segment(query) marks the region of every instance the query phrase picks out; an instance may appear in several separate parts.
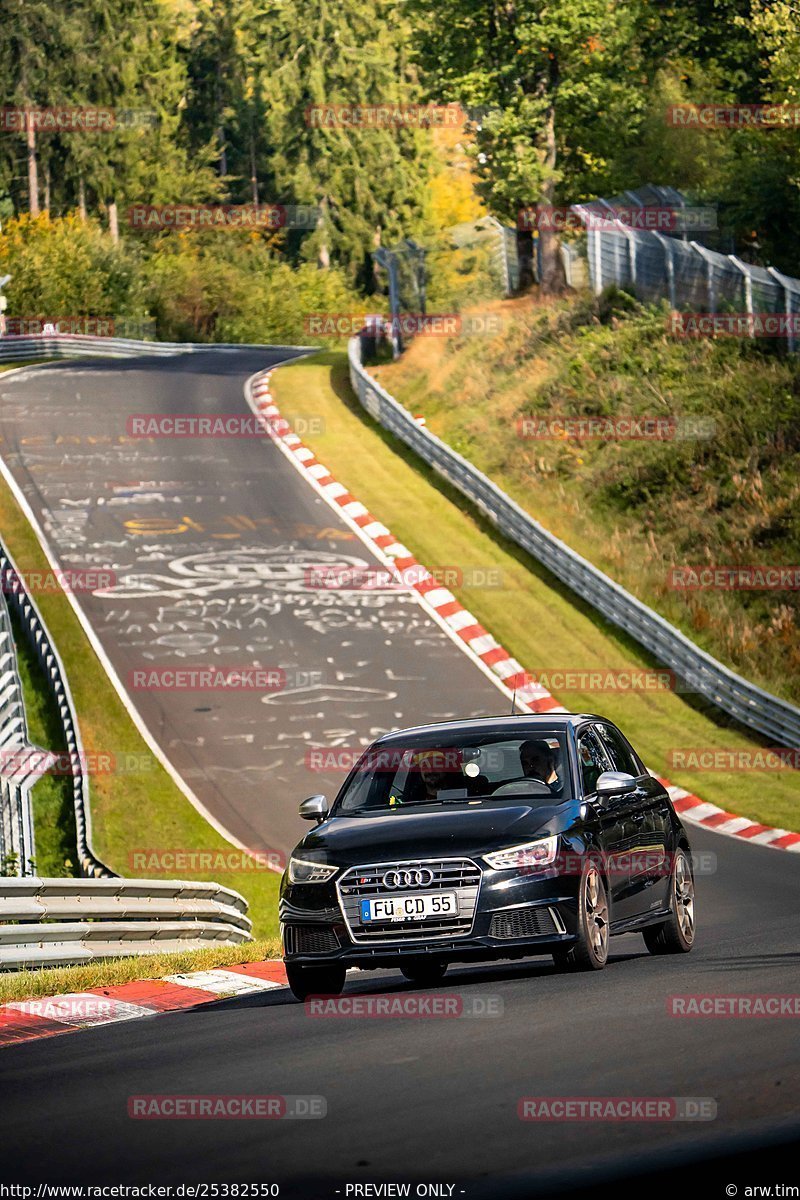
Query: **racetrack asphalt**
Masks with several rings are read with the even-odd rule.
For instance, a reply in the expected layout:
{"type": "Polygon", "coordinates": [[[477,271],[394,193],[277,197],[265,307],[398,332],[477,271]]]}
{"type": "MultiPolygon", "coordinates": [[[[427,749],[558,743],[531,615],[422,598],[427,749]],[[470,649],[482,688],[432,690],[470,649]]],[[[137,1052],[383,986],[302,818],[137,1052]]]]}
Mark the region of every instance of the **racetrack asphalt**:
{"type": "MultiPolygon", "coordinates": [[[[75,594],[138,711],[171,763],[218,822],[241,846],[285,856],[305,830],[296,805],[310,793],[336,794],[346,770],[320,771],[309,749],[320,746],[353,752],[387,729],[431,721],[508,711],[508,700],[427,613],[413,588],[382,585],[337,589],[319,587],[319,568],[340,566],[353,573],[386,570],[342,518],[302,478],[268,436],[132,438],[127,420],[135,414],[233,416],[254,423],[243,394],[243,382],[253,373],[297,354],[279,350],[204,351],[164,358],[53,364],[0,379],[0,430],[4,458],[65,570],[109,569],[113,586],[75,594]],[[234,670],[257,666],[278,673],[279,691],[227,688],[211,691],[151,690],[152,671],[169,684],[172,669],[215,668],[234,670]]],[[[315,412],[286,414],[314,428],[315,412]]],[[[86,747],[100,754],[115,747],[86,747]]]]}
{"type": "MultiPolygon", "coordinates": [[[[705,1169],[690,1160],[719,1154],[734,1176],[712,1175],[710,1195],[756,1171],[754,1183],[794,1182],[782,1169],[798,1162],[800,1050],[796,1018],[697,1018],[670,1015],[670,995],[797,994],[800,956],[797,945],[798,865],[797,857],[696,830],[693,841],[708,871],[697,878],[699,935],[690,956],[652,958],[637,934],[615,938],[606,970],[584,975],[558,975],[547,958],[481,967],[454,967],[430,995],[447,995],[477,1014],[455,1017],[317,1016],[282,991],[221,1001],[197,1010],[151,1017],[5,1048],[0,1053],[0,1120],[4,1149],[3,1179],[110,1183],[246,1181],[277,1182],[283,1196],[344,1196],[347,1183],[452,1182],[455,1196],[545,1195],[558,1185],[593,1184],[624,1169],[681,1168],[678,1188],[693,1191],[705,1169]],[[691,1097],[713,1099],[717,1117],[705,1122],[521,1122],[516,1111],[521,1097],[691,1097]],[[296,1095],[325,1097],[327,1116],[311,1120],[141,1120],[127,1116],[130,1096],[173,1095],[296,1095]],[[737,1165],[735,1156],[753,1144],[761,1154],[737,1165]],[[778,1138],[790,1140],[792,1148],[771,1145],[778,1138]]],[[[345,996],[420,994],[399,973],[350,972],[345,996]]]]}
{"type": "MultiPolygon", "coordinates": [[[[584,975],[558,975],[548,959],[453,969],[430,995],[448,995],[477,1014],[457,1017],[316,1016],[284,992],[266,993],[5,1048],[0,1054],[1,1182],[159,1183],[275,1182],[284,1197],[365,1197],[347,1186],[410,1182],[452,1185],[451,1197],[544,1196],[563,1186],[598,1195],[650,1188],[655,1177],[668,1189],[722,1197],[727,1186],[797,1184],[800,1159],[800,1042],[798,1017],[702,1018],[670,1015],[670,996],[800,994],[800,857],[689,828],[704,868],[697,878],[698,940],[690,956],[652,958],[637,934],[615,939],[606,971],[584,975]],[[163,1095],[280,1095],[324,1097],[327,1114],[316,1120],[140,1120],[127,1116],[130,1096],[163,1095]],[[522,1097],[692,1097],[714,1102],[714,1120],[674,1122],[520,1121],[517,1106],[522,1097]]],[[[80,599],[122,676],[170,628],[155,661],[172,661],[175,633],[217,634],[220,660],[233,665],[255,644],[264,662],[326,663],[333,675],[296,724],[322,741],[333,725],[344,731],[448,716],[502,708],[502,696],[408,597],[391,596],[376,622],[348,601],[330,633],[309,619],[305,593],[278,588],[264,564],[300,548],[304,563],[322,551],[370,559],[362,544],[319,534],[337,525],[331,513],[269,443],[224,441],[210,447],[181,442],[103,447],[100,455],[85,442],[89,429],[112,434],[129,411],[192,411],[202,404],[239,413],[242,378],[268,363],[250,351],[233,357],[199,354],[183,361],[59,367],[2,381],[6,460],[70,566],[108,553],[125,579],[167,578],[170,595],[139,590],[114,600],[86,595],[80,599]],[[276,610],[262,627],[230,628],[210,624],[209,597],[233,610],[244,594],[248,606],[266,597],[276,610]],[[197,596],[174,563],[198,555],[215,567],[203,575],[214,586],[233,562],[237,584],[197,596]],[[202,528],[142,538],[125,522],[154,518],[185,524],[185,515],[202,528]],[[236,515],[273,520],[229,543],[212,539],[236,515]],[[77,438],[62,469],[54,441],[65,419],[77,438]],[[144,487],[163,498],[129,502],[124,490],[144,487]],[[329,697],[341,686],[360,690],[344,705],[329,697]],[[240,592],[240,566],[258,564],[240,592]],[[222,492],[210,491],[211,458],[222,492]],[[151,621],[158,625],[150,634],[131,632],[151,621]],[[391,700],[364,693],[396,692],[391,700]]],[[[208,805],[247,834],[288,845],[295,834],[294,801],[308,790],[300,754],[286,752],[284,709],[242,696],[211,697],[211,713],[195,714],[196,699],[144,692],[135,699],[169,756],[208,805]],[[248,786],[210,770],[216,763],[247,767],[248,786]]],[[[351,972],[344,996],[419,994],[399,973],[351,972]]],[[[186,653],[199,653],[204,643],[184,643],[186,653]]]]}

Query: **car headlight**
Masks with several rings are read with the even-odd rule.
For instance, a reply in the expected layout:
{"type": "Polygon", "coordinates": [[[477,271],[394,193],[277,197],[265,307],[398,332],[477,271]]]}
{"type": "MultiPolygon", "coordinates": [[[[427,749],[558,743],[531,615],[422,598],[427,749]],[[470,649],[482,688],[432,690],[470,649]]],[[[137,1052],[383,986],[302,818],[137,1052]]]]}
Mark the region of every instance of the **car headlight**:
{"type": "Polygon", "coordinates": [[[531,869],[542,868],[552,864],[556,856],[558,840],[558,835],[511,847],[498,851],[482,855],[486,862],[492,867],[499,870],[514,869],[531,869]]]}
{"type": "Polygon", "coordinates": [[[331,878],[338,870],[338,866],[319,863],[301,859],[292,856],[289,861],[288,874],[290,883],[312,883],[323,882],[331,878]]]}

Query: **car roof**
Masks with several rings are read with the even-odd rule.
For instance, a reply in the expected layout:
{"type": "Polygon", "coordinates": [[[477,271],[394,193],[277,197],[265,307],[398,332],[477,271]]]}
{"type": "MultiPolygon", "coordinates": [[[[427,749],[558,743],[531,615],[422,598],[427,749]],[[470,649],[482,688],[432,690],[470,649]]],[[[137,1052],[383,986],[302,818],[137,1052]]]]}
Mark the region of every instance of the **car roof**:
{"type": "Polygon", "coordinates": [[[573,727],[585,721],[607,720],[594,714],[580,714],[564,712],[550,712],[538,714],[523,713],[503,716],[468,718],[404,728],[382,735],[375,744],[390,743],[396,739],[405,741],[410,735],[436,733],[447,735],[467,732],[485,735],[514,733],[518,732],[522,735],[540,730],[558,730],[573,727]]]}

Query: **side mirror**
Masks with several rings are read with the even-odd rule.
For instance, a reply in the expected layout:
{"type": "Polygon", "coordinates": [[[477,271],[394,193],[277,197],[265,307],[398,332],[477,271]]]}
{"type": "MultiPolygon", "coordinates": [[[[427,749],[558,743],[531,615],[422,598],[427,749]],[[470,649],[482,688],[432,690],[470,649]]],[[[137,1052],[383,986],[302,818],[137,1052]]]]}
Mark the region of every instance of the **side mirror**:
{"type": "Polygon", "coordinates": [[[304,800],[299,807],[299,816],[305,820],[314,820],[319,824],[327,817],[329,809],[328,802],[326,796],[322,794],[316,794],[304,800]]]}
{"type": "Polygon", "coordinates": [[[596,794],[602,799],[625,795],[634,792],[637,788],[637,782],[634,776],[624,772],[612,771],[605,771],[599,777],[596,784],[596,794]]]}

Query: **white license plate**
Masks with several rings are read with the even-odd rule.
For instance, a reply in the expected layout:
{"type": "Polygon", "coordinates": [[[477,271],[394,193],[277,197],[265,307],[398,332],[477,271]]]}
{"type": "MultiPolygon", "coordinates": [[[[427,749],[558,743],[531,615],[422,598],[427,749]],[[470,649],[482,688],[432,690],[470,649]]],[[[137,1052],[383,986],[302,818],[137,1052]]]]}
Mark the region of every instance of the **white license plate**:
{"type": "Polygon", "coordinates": [[[433,918],[457,916],[459,911],[457,894],[453,892],[441,892],[430,894],[402,895],[360,900],[360,923],[383,922],[422,921],[433,918]]]}

